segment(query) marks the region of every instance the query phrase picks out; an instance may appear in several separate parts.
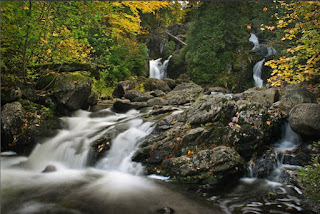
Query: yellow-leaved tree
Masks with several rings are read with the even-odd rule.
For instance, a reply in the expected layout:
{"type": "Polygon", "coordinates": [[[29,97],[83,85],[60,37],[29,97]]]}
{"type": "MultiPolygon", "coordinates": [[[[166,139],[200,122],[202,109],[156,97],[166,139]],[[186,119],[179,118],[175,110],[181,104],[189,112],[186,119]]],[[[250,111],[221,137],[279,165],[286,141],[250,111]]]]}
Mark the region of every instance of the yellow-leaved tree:
{"type": "Polygon", "coordinates": [[[279,30],[283,33],[281,40],[285,43],[286,47],[285,50],[278,59],[268,61],[266,65],[270,66],[273,70],[271,76],[268,81],[274,86],[282,86],[288,84],[296,84],[304,82],[308,82],[311,84],[315,84],[319,83],[320,69],[320,2],[312,1],[292,1],[291,3],[287,3],[284,1],[279,1],[282,7],[286,8],[286,14],[282,17],[278,17],[277,28],[279,30]]]}

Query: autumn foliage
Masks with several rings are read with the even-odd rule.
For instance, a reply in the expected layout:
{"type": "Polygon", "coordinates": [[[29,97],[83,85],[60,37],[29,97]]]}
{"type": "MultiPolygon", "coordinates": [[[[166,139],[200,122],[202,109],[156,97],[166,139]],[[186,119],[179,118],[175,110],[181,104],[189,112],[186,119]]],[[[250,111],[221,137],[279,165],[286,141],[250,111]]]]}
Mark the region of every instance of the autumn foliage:
{"type": "Polygon", "coordinates": [[[271,60],[265,63],[273,69],[271,78],[268,81],[274,86],[282,86],[286,84],[296,84],[304,82],[316,83],[319,82],[320,70],[320,2],[312,1],[294,1],[291,3],[287,3],[283,1],[280,1],[280,6],[284,8],[286,12],[282,17],[277,17],[278,21],[276,26],[266,26],[268,30],[272,30],[276,27],[275,31],[282,32],[282,35],[279,40],[284,43],[285,50],[278,59],[271,60]]]}

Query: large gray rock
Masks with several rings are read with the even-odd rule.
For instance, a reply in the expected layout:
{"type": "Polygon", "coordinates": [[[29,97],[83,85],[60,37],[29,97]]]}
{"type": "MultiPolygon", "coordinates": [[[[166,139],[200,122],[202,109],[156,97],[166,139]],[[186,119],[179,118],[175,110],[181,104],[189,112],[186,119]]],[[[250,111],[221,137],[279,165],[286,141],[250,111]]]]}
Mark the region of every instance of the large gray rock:
{"type": "Polygon", "coordinates": [[[167,92],[171,91],[170,87],[168,85],[165,81],[156,79],[147,79],[144,83],[144,89],[147,91],[151,91],[160,90],[164,92],[167,92]]]}
{"type": "Polygon", "coordinates": [[[320,137],[320,104],[310,103],[305,103],[297,105],[290,111],[289,115],[289,119],[291,128],[297,133],[301,135],[311,137],[316,137],[314,138],[320,137]]]}
{"type": "MultiPolygon", "coordinates": [[[[178,177],[192,176],[201,174],[206,176],[196,176],[195,179],[204,180],[203,183],[217,184],[221,182],[225,179],[231,175],[236,175],[240,176],[242,169],[243,171],[244,162],[240,155],[232,148],[224,146],[219,146],[210,150],[203,150],[189,157],[187,156],[181,156],[176,158],[172,158],[165,160],[162,164],[162,169],[166,171],[170,176],[180,178],[178,177]]],[[[193,182],[192,180],[189,182],[193,182]]]]}
{"type": "Polygon", "coordinates": [[[1,145],[2,147],[6,147],[10,144],[15,144],[16,138],[21,134],[23,127],[25,123],[25,111],[20,102],[12,102],[12,103],[8,103],[3,106],[1,112],[1,145]]]}
{"type": "Polygon", "coordinates": [[[133,102],[144,102],[152,98],[153,98],[153,96],[149,94],[134,90],[130,90],[126,92],[124,96],[127,100],[128,99],[133,102]]]}
{"type": "Polygon", "coordinates": [[[174,89],[176,87],[176,83],[175,80],[168,78],[164,78],[163,81],[167,83],[168,86],[172,89],[174,89]]]}
{"type": "MultiPolygon", "coordinates": [[[[91,84],[89,79],[79,79],[76,81],[74,81],[72,76],[70,75],[61,75],[56,79],[54,87],[54,93],[53,95],[58,105],[58,109],[65,109],[69,111],[74,111],[79,109],[84,106],[88,106],[88,99],[91,93],[91,84]]],[[[63,110],[61,110],[62,115],[63,114],[63,110]]]]}
{"type": "Polygon", "coordinates": [[[140,109],[148,106],[147,102],[129,102],[131,101],[126,99],[124,100],[117,100],[113,105],[113,109],[117,112],[124,112],[128,111],[132,109],[140,109]]]}
{"type": "Polygon", "coordinates": [[[152,107],[153,106],[163,106],[168,105],[168,103],[165,99],[161,98],[160,98],[156,97],[158,98],[153,98],[147,101],[148,106],[152,107]]]}
{"type": "Polygon", "coordinates": [[[233,105],[227,102],[222,102],[223,98],[217,98],[213,99],[208,99],[207,101],[203,102],[196,103],[186,111],[186,115],[187,121],[191,124],[204,124],[210,122],[215,122],[219,120],[224,120],[231,121],[231,119],[235,113],[235,105],[233,105]]]}
{"type": "Polygon", "coordinates": [[[275,88],[271,88],[264,90],[259,89],[255,88],[253,88],[244,92],[244,96],[248,99],[249,99],[253,102],[255,102],[267,107],[270,107],[271,105],[279,100],[279,91],[275,88]]]}
{"type": "Polygon", "coordinates": [[[178,85],[171,91],[165,96],[165,98],[171,106],[172,105],[180,105],[188,103],[193,101],[203,92],[203,88],[198,85],[194,83],[183,83],[179,85],[178,85]]]}
{"type": "Polygon", "coordinates": [[[283,92],[282,91],[279,104],[279,108],[283,111],[287,113],[289,113],[292,108],[297,105],[301,103],[313,103],[315,102],[315,98],[314,94],[313,94],[305,88],[297,86],[287,86],[283,92]]]}
{"type": "Polygon", "coordinates": [[[122,81],[117,84],[112,94],[113,97],[116,98],[120,98],[124,96],[127,91],[134,89],[137,87],[137,83],[133,81],[125,80],[127,81],[122,81]]]}

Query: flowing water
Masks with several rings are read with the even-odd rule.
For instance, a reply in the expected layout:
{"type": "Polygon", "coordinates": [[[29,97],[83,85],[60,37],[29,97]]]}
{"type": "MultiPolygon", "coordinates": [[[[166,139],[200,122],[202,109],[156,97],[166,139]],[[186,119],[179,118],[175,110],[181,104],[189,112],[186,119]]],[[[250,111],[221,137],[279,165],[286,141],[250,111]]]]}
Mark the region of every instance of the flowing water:
{"type": "MultiPolygon", "coordinates": [[[[271,56],[275,54],[276,52],[276,50],[272,47],[267,46],[262,44],[262,45],[259,44],[259,40],[257,36],[253,33],[251,33],[250,36],[249,41],[253,43],[254,47],[253,45],[252,51],[255,52],[256,52],[265,57],[271,56]]],[[[261,78],[261,74],[263,66],[264,66],[265,58],[256,63],[253,69],[253,77],[256,88],[257,87],[261,88],[263,85],[263,81],[261,78]]]]}
{"type": "Polygon", "coordinates": [[[172,56],[169,56],[167,60],[165,60],[162,64],[161,59],[151,60],[149,61],[150,69],[149,73],[149,78],[153,78],[162,80],[163,79],[167,77],[167,67],[170,60],[172,56]]]}
{"type": "Polygon", "coordinates": [[[1,153],[1,214],[41,214],[45,213],[78,214],[142,214],[163,213],[163,207],[169,207],[177,213],[201,214],[206,213],[220,213],[219,208],[206,200],[197,198],[190,193],[171,187],[168,182],[156,180],[165,178],[154,176],[147,177],[142,175],[143,171],[142,164],[131,162],[131,157],[138,148],[143,138],[153,130],[153,123],[143,120],[144,114],[134,110],[130,111],[125,114],[116,114],[108,109],[101,112],[106,116],[97,117],[92,113],[85,111],[76,111],[72,117],[62,117],[65,128],[54,137],[38,144],[29,157],[20,157],[11,152],[1,153]],[[94,166],[89,166],[91,143],[114,130],[118,132],[117,136],[111,140],[111,148],[101,160],[94,166]]]}
{"type": "Polygon", "coordinates": [[[226,213],[255,213],[259,214],[266,213],[278,213],[282,214],[291,213],[310,213],[303,210],[300,199],[301,191],[296,186],[290,185],[286,185],[281,182],[281,174],[287,169],[295,169],[298,167],[286,164],[283,164],[283,157],[284,153],[292,151],[301,144],[299,135],[293,132],[288,123],[284,124],[284,134],[281,140],[275,144],[273,153],[276,158],[271,174],[266,179],[258,178],[255,172],[254,165],[249,166],[248,177],[241,179],[240,184],[234,189],[231,192],[219,197],[213,197],[213,201],[218,201],[222,210],[226,213]]]}
{"type": "Polygon", "coordinates": [[[256,63],[253,69],[253,77],[255,84],[255,86],[261,88],[263,85],[263,80],[261,78],[262,69],[264,65],[265,59],[262,60],[256,63]]]}

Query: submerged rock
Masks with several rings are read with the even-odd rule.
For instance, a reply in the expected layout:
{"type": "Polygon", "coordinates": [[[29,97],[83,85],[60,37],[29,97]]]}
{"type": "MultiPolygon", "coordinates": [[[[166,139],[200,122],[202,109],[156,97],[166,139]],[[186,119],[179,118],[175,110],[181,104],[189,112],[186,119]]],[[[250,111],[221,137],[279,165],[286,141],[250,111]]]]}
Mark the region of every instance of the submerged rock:
{"type": "Polygon", "coordinates": [[[56,167],[53,165],[48,165],[42,172],[42,173],[46,173],[53,172],[57,171],[56,167]]]}

